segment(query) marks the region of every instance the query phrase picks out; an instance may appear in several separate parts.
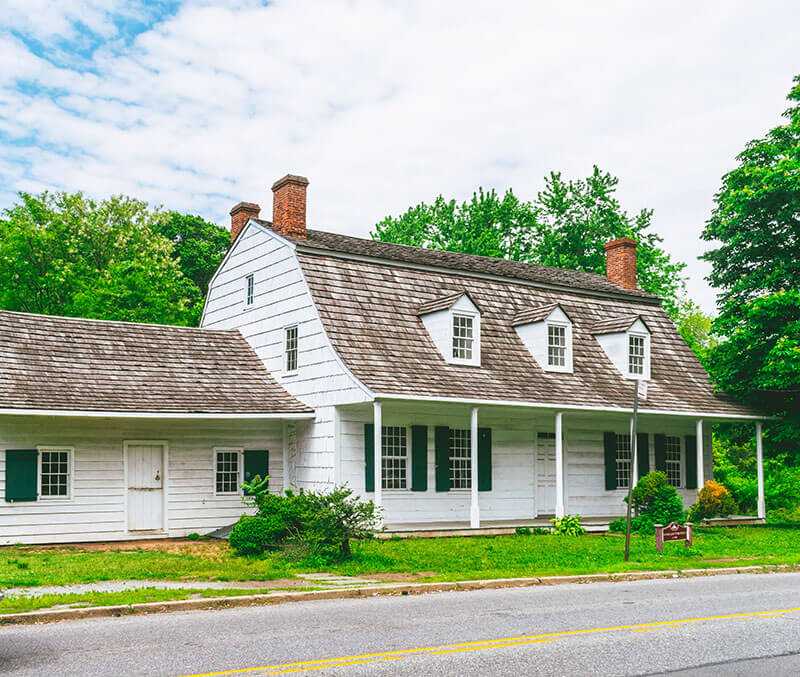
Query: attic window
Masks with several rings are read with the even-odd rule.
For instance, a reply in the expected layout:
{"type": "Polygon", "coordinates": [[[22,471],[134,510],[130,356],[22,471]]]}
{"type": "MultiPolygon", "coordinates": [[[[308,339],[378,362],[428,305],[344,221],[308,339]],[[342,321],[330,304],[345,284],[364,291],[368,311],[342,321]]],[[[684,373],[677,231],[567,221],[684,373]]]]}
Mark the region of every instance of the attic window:
{"type": "Polygon", "coordinates": [[[566,333],[567,329],[565,325],[548,324],[548,366],[557,367],[566,367],[566,354],[567,348],[566,333]]]}
{"type": "Polygon", "coordinates": [[[246,277],[246,305],[251,306],[254,302],[254,276],[251,274],[246,277]]]}
{"type": "Polygon", "coordinates": [[[558,303],[525,309],[515,315],[511,322],[518,336],[528,349],[532,356],[543,370],[549,372],[573,373],[573,335],[572,320],[558,303]]]}
{"type": "Polygon", "coordinates": [[[465,315],[453,314],[453,321],[452,346],[452,355],[454,359],[471,361],[473,358],[473,345],[474,341],[473,322],[473,317],[465,315]]]}
{"type": "Polygon", "coordinates": [[[643,375],[645,366],[645,337],[640,335],[629,334],[629,348],[628,353],[629,373],[633,375],[643,375]]]}

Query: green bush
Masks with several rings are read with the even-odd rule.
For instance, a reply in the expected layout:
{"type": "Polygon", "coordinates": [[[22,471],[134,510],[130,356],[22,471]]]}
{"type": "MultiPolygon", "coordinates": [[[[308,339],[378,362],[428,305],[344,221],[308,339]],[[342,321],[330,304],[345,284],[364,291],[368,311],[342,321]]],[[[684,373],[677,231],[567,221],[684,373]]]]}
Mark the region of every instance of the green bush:
{"type": "Polygon", "coordinates": [[[515,534],[518,536],[529,536],[533,533],[529,527],[517,527],[515,530],[515,534]]]}
{"type": "Polygon", "coordinates": [[[285,538],[286,530],[286,525],[278,515],[272,515],[263,517],[242,515],[234,527],[229,537],[229,544],[238,555],[260,555],[269,547],[279,542],[285,538]]]}
{"type": "Polygon", "coordinates": [[[572,515],[568,514],[560,518],[550,520],[553,524],[552,532],[558,535],[575,536],[582,535],[586,533],[585,529],[580,525],[581,515],[572,515]]]}
{"type": "Polygon", "coordinates": [[[533,535],[548,535],[552,533],[551,529],[546,527],[534,527],[532,531],[533,535]]]}
{"type": "MultiPolygon", "coordinates": [[[[655,524],[667,525],[671,522],[684,523],[684,511],[682,499],[675,488],[668,484],[666,474],[660,471],[653,471],[641,478],[631,493],[631,504],[633,515],[631,522],[631,532],[652,533],[655,524]]],[[[620,518],[609,523],[609,530],[618,533],[625,533],[626,518],[620,518]]]]}
{"type": "Polygon", "coordinates": [[[769,524],[782,525],[796,525],[800,524],[800,508],[796,509],[792,511],[785,508],[778,508],[767,513],[766,518],[766,522],[769,524]]]}

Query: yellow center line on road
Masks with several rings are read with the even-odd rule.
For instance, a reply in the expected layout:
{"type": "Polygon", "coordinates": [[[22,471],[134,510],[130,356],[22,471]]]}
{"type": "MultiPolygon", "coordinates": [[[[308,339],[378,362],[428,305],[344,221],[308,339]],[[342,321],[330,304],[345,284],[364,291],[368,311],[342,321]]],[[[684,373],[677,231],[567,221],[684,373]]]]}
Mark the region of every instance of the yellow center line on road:
{"type": "Polygon", "coordinates": [[[490,649],[552,641],[558,638],[622,630],[644,631],[659,628],[676,628],[686,624],[706,621],[742,619],[780,616],[786,613],[799,612],[800,608],[785,609],[759,612],[750,612],[676,620],[664,621],[546,633],[535,635],[494,639],[382,652],[342,657],[228,670],[194,674],[185,677],[216,677],[261,672],[267,674],[279,674],[348,666],[374,662],[382,660],[394,660],[417,654],[441,654],[462,651],[490,649]]]}

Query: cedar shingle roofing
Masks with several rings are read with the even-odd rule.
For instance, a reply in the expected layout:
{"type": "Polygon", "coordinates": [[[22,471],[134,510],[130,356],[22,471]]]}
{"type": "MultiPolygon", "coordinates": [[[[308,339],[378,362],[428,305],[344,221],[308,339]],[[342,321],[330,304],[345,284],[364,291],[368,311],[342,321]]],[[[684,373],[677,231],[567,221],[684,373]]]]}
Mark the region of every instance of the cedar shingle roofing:
{"type": "Polygon", "coordinates": [[[644,318],[637,314],[634,314],[603,319],[595,323],[590,332],[595,335],[624,332],[628,331],[635,322],[641,319],[647,327],[647,323],[644,318]]]}
{"type": "Polygon", "coordinates": [[[329,339],[348,368],[373,392],[407,397],[424,396],[558,404],[564,406],[630,408],[634,384],[621,376],[591,332],[597,323],[608,318],[641,316],[651,330],[651,378],[645,409],[754,416],[759,414],[724,394],[713,392],[708,376],[652,294],[620,288],[601,276],[495,259],[396,245],[310,230],[307,240],[291,239],[329,339]],[[481,309],[481,366],[448,364],[436,348],[417,313],[420,307],[466,291],[481,309]],[[573,321],[574,373],[544,372],[511,327],[520,312],[558,304],[573,321]]]}
{"type": "Polygon", "coordinates": [[[546,305],[522,310],[515,315],[511,322],[512,326],[518,326],[531,323],[538,322],[545,320],[555,309],[561,307],[556,303],[552,303],[546,305]]]}
{"type": "Polygon", "coordinates": [[[462,290],[463,291],[454,292],[428,302],[421,304],[418,309],[418,315],[424,315],[443,310],[452,308],[456,303],[460,299],[465,295],[469,297],[469,294],[462,290]]]}
{"type": "Polygon", "coordinates": [[[0,408],[131,412],[225,414],[301,413],[312,411],[288,394],[273,378],[239,332],[59,317],[0,311],[0,408]]]}

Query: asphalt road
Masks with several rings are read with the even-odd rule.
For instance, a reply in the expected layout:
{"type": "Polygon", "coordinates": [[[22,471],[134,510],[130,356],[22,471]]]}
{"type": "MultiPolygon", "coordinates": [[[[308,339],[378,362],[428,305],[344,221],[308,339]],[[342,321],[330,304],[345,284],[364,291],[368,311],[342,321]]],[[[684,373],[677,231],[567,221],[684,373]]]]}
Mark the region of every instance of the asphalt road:
{"type": "Polygon", "coordinates": [[[0,675],[168,675],[228,674],[245,676],[266,674],[369,675],[645,675],[649,674],[736,675],[800,675],[800,574],[764,574],[463,592],[401,597],[322,601],[263,607],[65,622],[45,625],[0,628],[0,675]]]}

